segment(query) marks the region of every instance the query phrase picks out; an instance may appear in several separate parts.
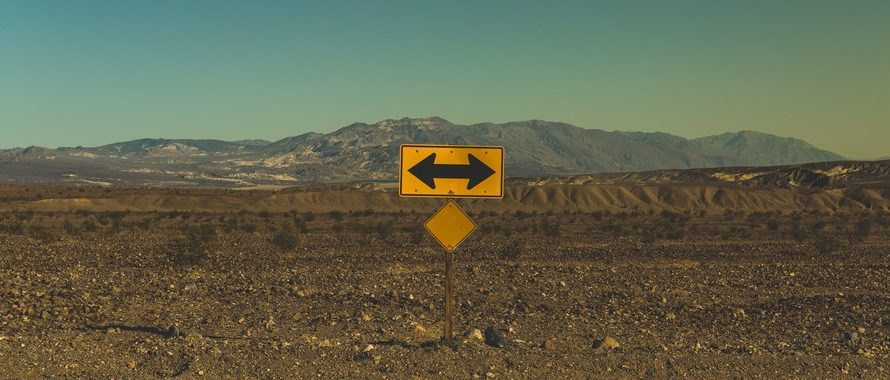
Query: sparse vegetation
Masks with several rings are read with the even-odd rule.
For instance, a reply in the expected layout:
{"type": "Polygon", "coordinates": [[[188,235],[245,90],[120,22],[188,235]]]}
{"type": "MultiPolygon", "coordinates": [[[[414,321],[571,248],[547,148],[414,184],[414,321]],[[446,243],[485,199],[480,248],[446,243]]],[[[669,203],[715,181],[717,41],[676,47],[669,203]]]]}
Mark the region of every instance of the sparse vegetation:
{"type": "Polygon", "coordinates": [[[815,237],[813,245],[817,252],[823,255],[834,253],[841,247],[840,240],[829,234],[820,234],[815,237]]]}
{"type": "Polygon", "coordinates": [[[183,236],[173,241],[170,252],[173,263],[179,265],[193,265],[198,264],[205,260],[208,256],[208,252],[209,244],[216,235],[216,230],[212,225],[206,224],[191,226],[182,226],[183,236]]]}
{"type": "Polygon", "coordinates": [[[272,239],[272,243],[276,246],[283,251],[291,251],[297,247],[298,242],[293,231],[289,229],[283,229],[278,231],[273,235],[272,239]]]}
{"type": "Polygon", "coordinates": [[[518,240],[514,239],[503,245],[500,251],[499,256],[504,259],[515,261],[521,258],[523,253],[523,244],[518,240]]]}

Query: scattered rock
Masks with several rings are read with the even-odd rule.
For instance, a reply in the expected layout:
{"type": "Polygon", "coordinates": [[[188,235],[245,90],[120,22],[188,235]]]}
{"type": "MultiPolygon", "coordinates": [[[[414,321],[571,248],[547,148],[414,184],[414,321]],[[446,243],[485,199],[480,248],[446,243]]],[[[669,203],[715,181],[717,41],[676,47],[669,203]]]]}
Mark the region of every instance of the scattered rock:
{"type": "Polygon", "coordinates": [[[861,337],[858,332],[847,332],[844,336],[845,343],[849,346],[852,347],[858,346],[861,342],[861,337]]]}
{"type": "Polygon", "coordinates": [[[597,350],[611,350],[619,348],[620,346],[617,340],[610,336],[606,336],[605,338],[599,339],[594,342],[593,348],[597,350]]]}
{"type": "Polygon", "coordinates": [[[556,350],[556,346],[554,341],[550,339],[543,341],[542,348],[543,348],[548,351],[554,351],[556,350]]]}
{"type": "Polygon", "coordinates": [[[739,308],[732,308],[732,315],[737,318],[744,318],[746,315],[745,311],[743,309],[739,308]]]}
{"type": "Polygon", "coordinates": [[[175,324],[171,324],[168,328],[165,335],[168,338],[174,338],[179,337],[181,333],[177,325],[175,324]]]}
{"type": "Polygon", "coordinates": [[[368,343],[361,351],[357,353],[354,357],[355,360],[366,360],[374,358],[376,362],[380,362],[370,353],[376,348],[372,345],[368,343]]]}
{"type": "Polygon", "coordinates": [[[482,333],[479,329],[473,329],[466,334],[467,338],[474,340],[480,341],[484,340],[484,337],[482,333]]]}
{"type": "Polygon", "coordinates": [[[490,326],[486,329],[484,333],[485,343],[490,346],[498,348],[506,347],[507,341],[505,337],[503,332],[490,326]]]}
{"type": "Polygon", "coordinates": [[[667,312],[665,315],[665,318],[670,321],[672,321],[676,319],[676,317],[675,313],[671,312],[667,312]]]}

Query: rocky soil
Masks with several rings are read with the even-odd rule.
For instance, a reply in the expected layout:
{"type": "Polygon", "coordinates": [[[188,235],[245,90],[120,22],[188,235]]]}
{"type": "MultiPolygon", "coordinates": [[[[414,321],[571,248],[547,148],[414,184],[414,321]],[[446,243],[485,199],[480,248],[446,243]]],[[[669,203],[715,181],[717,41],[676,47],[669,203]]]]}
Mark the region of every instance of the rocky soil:
{"type": "Polygon", "coordinates": [[[699,378],[889,378],[890,370],[890,243],[885,215],[866,215],[874,222],[863,238],[852,239],[854,220],[808,215],[806,232],[789,230],[799,219],[754,220],[740,216],[710,217],[588,215],[473,215],[482,228],[457,251],[455,346],[441,344],[444,256],[432,239],[416,229],[428,214],[172,214],[104,215],[83,212],[66,214],[0,215],[0,374],[0,378],[472,378],[662,378],[684,376],[699,378]],[[820,235],[836,236],[833,245],[819,239],[820,235]],[[680,228],[657,232],[664,225],[680,228]]]}

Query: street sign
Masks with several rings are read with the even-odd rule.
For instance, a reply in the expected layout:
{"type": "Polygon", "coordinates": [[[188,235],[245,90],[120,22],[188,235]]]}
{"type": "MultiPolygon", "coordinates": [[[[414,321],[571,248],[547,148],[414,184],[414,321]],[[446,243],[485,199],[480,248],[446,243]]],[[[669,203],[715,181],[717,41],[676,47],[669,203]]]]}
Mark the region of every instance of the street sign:
{"type": "MultiPolygon", "coordinates": [[[[405,197],[476,198],[503,198],[504,180],[504,148],[499,146],[471,146],[407,144],[400,146],[399,195],[405,197]]],[[[477,226],[456,203],[453,199],[449,199],[424,225],[427,230],[445,250],[445,314],[443,338],[446,343],[453,344],[453,323],[454,301],[453,293],[454,271],[454,252],[463,241],[476,230],[477,226]]]]}
{"type": "Polygon", "coordinates": [[[479,198],[502,198],[504,185],[504,147],[485,146],[426,145],[405,144],[400,147],[399,196],[410,197],[479,198]]]}
{"type": "Polygon", "coordinates": [[[477,226],[453,200],[449,200],[446,204],[439,209],[424,225],[429,232],[449,254],[455,250],[468,236],[474,232],[477,226]]]}

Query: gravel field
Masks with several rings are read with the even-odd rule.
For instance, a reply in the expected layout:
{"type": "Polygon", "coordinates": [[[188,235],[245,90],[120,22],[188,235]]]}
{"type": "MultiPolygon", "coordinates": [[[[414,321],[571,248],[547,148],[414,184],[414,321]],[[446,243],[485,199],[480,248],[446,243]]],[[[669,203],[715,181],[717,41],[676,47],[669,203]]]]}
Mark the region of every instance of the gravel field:
{"type": "Polygon", "coordinates": [[[455,330],[461,335],[454,346],[442,345],[444,252],[419,227],[428,215],[363,213],[308,214],[292,213],[82,213],[3,213],[0,222],[0,378],[505,378],[661,378],[683,376],[700,378],[890,378],[890,249],[886,215],[725,216],[546,214],[475,214],[481,228],[457,252],[455,330]],[[853,229],[867,219],[868,231],[853,229]]]}

